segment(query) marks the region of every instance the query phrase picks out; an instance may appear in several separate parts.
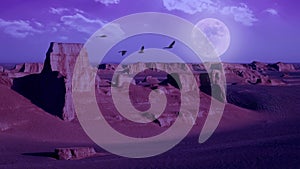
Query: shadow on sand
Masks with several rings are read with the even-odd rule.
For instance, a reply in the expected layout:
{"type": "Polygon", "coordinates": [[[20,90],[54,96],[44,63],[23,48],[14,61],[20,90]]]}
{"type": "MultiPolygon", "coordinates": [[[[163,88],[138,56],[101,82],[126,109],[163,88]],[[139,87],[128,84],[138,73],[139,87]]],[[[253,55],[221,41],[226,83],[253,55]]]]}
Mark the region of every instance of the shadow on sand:
{"type": "Polygon", "coordinates": [[[42,157],[47,157],[55,159],[57,159],[57,157],[55,153],[53,152],[36,152],[34,153],[24,153],[21,155],[27,156],[42,157]]]}

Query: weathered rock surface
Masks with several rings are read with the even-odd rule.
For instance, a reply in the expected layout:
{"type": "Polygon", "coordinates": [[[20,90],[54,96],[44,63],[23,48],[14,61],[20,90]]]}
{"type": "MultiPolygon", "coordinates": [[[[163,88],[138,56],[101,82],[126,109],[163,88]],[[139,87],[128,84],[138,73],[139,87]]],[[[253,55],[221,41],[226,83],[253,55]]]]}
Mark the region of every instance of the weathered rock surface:
{"type": "Polygon", "coordinates": [[[40,73],[42,70],[44,65],[42,64],[44,63],[25,63],[24,66],[24,72],[33,73],[40,73]]]}
{"type": "Polygon", "coordinates": [[[0,84],[10,87],[11,87],[11,86],[13,82],[13,80],[12,79],[8,77],[7,73],[2,73],[4,72],[0,73],[0,84]]]}
{"type": "Polygon", "coordinates": [[[43,63],[24,63],[20,64],[16,64],[14,68],[10,70],[11,69],[5,69],[4,72],[11,73],[21,73],[21,72],[25,73],[29,73],[31,74],[36,73],[40,73],[42,71],[43,67],[43,63]]]}
{"type": "Polygon", "coordinates": [[[96,155],[96,151],[91,147],[75,147],[71,148],[59,148],[55,149],[55,156],[60,160],[77,160],[86,158],[91,157],[95,155],[96,155]]]}
{"type": "Polygon", "coordinates": [[[289,64],[280,62],[278,62],[274,64],[269,64],[269,67],[271,67],[275,69],[280,72],[292,72],[296,71],[296,70],[293,64],[289,64]]]}
{"type": "Polygon", "coordinates": [[[261,74],[260,71],[265,71],[265,65],[259,64],[256,62],[255,62],[248,65],[236,64],[229,64],[225,63],[223,64],[226,76],[226,80],[227,84],[262,84],[264,85],[271,84],[271,81],[268,76],[261,74]]]}
{"type": "MultiPolygon", "coordinates": [[[[33,102],[48,112],[61,118],[64,120],[69,121],[73,120],[75,117],[75,112],[73,103],[71,89],[72,91],[72,78],[75,62],[83,46],[82,44],[67,43],[54,43],[52,42],[48,50],[44,64],[43,71],[39,74],[35,75],[31,75],[20,78],[14,80],[13,89],[20,93],[24,96],[28,98],[33,102]]],[[[35,65],[27,65],[23,65],[25,71],[39,70],[41,66],[35,65]]],[[[21,66],[16,66],[19,72],[21,66]]]]}
{"type": "Polygon", "coordinates": [[[11,78],[12,79],[26,76],[32,74],[37,74],[41,72],[43,68],[43,64],[41,63],[24,63],[20,64],[16,64],[13,69],[5,69],[4,67],[2,72],[6,73],[7,77],[11,78]]]}

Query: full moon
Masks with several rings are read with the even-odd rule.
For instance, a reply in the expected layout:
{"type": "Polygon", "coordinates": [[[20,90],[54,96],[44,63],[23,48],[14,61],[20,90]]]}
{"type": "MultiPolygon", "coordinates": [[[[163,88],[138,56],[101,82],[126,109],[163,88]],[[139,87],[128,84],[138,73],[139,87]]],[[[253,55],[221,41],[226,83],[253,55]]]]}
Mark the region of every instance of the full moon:
{"type": "MultiPolygon", "coordinates": [[[[230,34],[229,30],[225,24],[221,21],[217,19],[211,18],[207,18],[202,20],[201,20],[195,25],[196,29],[197,27],[205,34],[207,38],[211,43],[211,44],[215,49],[216,53],[220,56],[226,52],[229,47],[230,43],[230,34]]],[[[194,36],[197,37],[197,36],[198,35],[194,36]]]]}

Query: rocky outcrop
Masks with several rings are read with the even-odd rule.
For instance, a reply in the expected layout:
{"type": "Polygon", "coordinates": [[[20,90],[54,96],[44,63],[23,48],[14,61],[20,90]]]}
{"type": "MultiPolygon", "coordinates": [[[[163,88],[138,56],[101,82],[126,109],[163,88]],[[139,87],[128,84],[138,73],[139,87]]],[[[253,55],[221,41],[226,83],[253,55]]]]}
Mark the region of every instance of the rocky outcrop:
{"type": "Polygon", "coordinates": [[[0,73],[0,84],[8,87],[11,87],[13,82],[11,78],[8,77],[7,73],[2,73],[4,72],[0,73]]]}
{"type": "Polygon", "coordinates": [[[123,71],[128,71],[128,74],[133,74],[139,72],[139,70],[143,70],[148,69],[157,70],[157,72],[160,72],[162,70],[166,70],[169,72],[178,72],[178,73],[187,71],[188,67],[186,64],[182,63],[149,63],[137,62],[139,63],[135,63],[127,65],[123,65],[123,71]]]}
{"type": "Polygon", "coordinates": [[[43,68],[43,64],[41,63],[24,63],[20,64],[16,64],[14,68],[12,69],[5,69],[4,72],[11,73],[18,73],[22,72],[25,73],[29,73],[33,74],[34,73],[39,73],[41,72],[43,68]]]}
{"type": "MultiPolygon", "coordinates": [[[[72,77],[75,64],[77,58],[84,44],[80,44],[70,43],[69,44],[63,43],[56,43],[52,42],[46,54],[46,58],[45,60],[43,69],[40,74],[26,76],[21,78],[18,78],[14,80],[12,88],[24,96],[28,98],[34,103],[42,108],[48,112],[61,118],[64,120],[69,121],[73,120],[75,117],[75,112],[73,103],[71,89],[72,91],[72,77]]],[[[24,70],[29,71],[36,70],[41,66],[25,65],[24,70]]],[[[17,66],[18,69],[21,66],[17,66]]]]}
{"type": "Polygon", "coordinates": [[[60,117],[67,121],[72,121],[75,117],[75,113],[72,96],[71,89],[72,91],[72,79],[75,63],[78,56],[83,46],[83,44],[70,43],[51,43],[49,50],[48,50],[44,65],[44,70],[43,68],[42,74],[46,74],[48,72],[59,72],[59,73],[64,79],[65,94],[64,97],[64,106],[62,111],[62,115],[60,117]]]}
{"type": "Polygon", "coordinates": [[[32,74],[37,74],[41,72],[43,68],[43,64],[41,63],[24,63],[20,64],[16,64],[13,69],[4,69],[4,71],[7,75],[8,77],[13,79],[16,78],[23,77],[32,74]]]}
{"type": "Polygon", "coordinates": [[[293,64],[291,64],[279,62],[272,64],[268,64],[260,62],[255,61],[249,64],[246,65],[251,69],[262,73],[262,72],[271,71],[288,72],[294,72],[296,70],[293,64]]]}
{"type": "Polygon", "coordinates": [[[227,84],[260,84],[264,85],[271,84],[269,77],[260,73],[261,72],[266,70],[266,65],[258,63],[259,62],[254,62],[248,65],[238,64],[229,64],[225,63],[223,64],[226,76],[226,80],[227,84]]]}
{"type": "Polygon", "coordinates": [[[24,71],[24,63],[21,64],[16,64],[13,69],[5,69],[4,72],[9,73],[23,72],[22,71],[22,67],[24,71]]]}
{"type": "Polygon", "coordinates": [[[25,63],[23,67],[24,69],[23,73],[24,72],[27,73],[40,73],[42,71],[43,67],[43,63],[25,63]]]}
{"type": "Polygon", "coordinates": [[[268,66],[275,69],[276,70],[280,72],[292,72],[296,71],[296,70],[293,64],[289,64],[280,62],[278,62],[274,64],[269,64],[268,66]]]}
{"type": "Polygon", "coordinates": [[[253,61],[252,63],[245,65],[247,66],[252,70],[256,71],[263,72],[267,70],[268,70],[268,65],[265,63],[260,62],[256,61],[253,61]]]}

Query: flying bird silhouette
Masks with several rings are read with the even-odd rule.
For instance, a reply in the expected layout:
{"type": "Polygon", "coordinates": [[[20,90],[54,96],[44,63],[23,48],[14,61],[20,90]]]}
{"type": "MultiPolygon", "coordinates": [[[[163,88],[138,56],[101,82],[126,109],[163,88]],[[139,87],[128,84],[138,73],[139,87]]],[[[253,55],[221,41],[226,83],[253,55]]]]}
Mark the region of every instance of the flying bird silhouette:
{"type": "Polygon", "coordinates": [[[144,53],[144,46],[142,46],[139,52],[140,53],[144,53]]]}
{"type": "Polygon", "coordinates": [[[117,53],[121,53],[122,57],[123,56],[128,52],[126,50],[122,50],[117,53]]]}
{"type": "Polygon", "coordinates": [[[173,41],[168,47],[164,47],[164,49],[169,49],[173,48],[173,47],[175,43],[175,41],[173,41]]]}
{"type": "Polygon", "coordinates": [[[97,36],[96,37],[104,38],[108,36],[106,35],[99,35],[97,36]]]}

